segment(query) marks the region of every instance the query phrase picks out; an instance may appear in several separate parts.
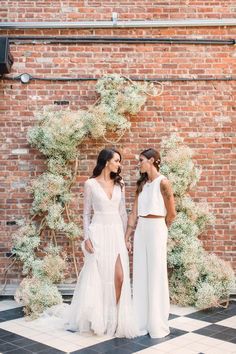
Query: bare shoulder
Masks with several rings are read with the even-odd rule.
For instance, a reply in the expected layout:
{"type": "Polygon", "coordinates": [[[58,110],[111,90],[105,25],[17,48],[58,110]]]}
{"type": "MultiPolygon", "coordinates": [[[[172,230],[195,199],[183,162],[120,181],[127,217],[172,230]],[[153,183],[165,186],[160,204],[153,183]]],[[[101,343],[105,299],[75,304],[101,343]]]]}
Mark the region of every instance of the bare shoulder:
{"type": "Polygon", "coordinates": [[[171,184],[167,177],[163,176],[163,177],[160,182],[161,187],[166,187],[171,186],[171,184]]]}
{"type": "Polygon", "coordinates": [[[160,188],[163,195],[165,197],[169,199],[173,194],[173,193],[170,181],[166,178],[166,177],[162,179],[160,184],[160,188]]]}

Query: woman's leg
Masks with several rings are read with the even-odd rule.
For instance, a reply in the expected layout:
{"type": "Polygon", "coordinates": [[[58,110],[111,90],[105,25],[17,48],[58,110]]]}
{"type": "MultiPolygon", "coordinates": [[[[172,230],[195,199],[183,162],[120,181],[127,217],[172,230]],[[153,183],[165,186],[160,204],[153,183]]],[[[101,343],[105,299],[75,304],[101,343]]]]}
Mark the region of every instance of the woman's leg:
{"type": "Polygon", "coordinates": [[[123,270],[121,261],[120,256],[119,254],[118,256],[115,265],[115,275],[114,280],[115,284],[116,300],[117,305],[118,303],[120,298],[123,281],[123,270]]]}
{"type": "Polygon", "coordinates": [[[138,221],[137,228],[135,232],[134,243],[133,268],[133,296],[134,308],[138,324],[138,327],[140,331],[140,335],[147,334],[148,310],[148,288],[147,269],[146,246],[145,223],[144,219],[138,221]]]}
{"type": "Polygon", "coordinates": [[[148,263],[148,291],[149,307],[148,330],[151,337],[156,338],[160,338],[169,334],[168,318],[169,312],[169,292],[168,287],[167,264],[167,228],[164,219],[149,219],[149,227],[146,235],[148,243],[147,253],[148,263]]]}

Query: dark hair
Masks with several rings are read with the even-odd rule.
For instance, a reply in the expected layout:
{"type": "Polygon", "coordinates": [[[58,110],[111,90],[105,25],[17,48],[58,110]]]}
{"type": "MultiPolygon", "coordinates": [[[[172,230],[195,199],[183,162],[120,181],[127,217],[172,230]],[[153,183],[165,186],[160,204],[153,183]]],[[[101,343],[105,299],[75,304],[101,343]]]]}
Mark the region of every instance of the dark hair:
{"type": "MultiPolygon", "coordinates": [[[[156,150],[152,148],[150,148],[145,150],[140,153],[140,157],[142,155],[146,157],[149,161],[150,158],[154,158],[154,162],[153,164],[156,168],[159,173],[159,171],[161,160],[160,153],[156,150]]],[[[141,193],[142,190],[144,185],[147,181],[148,180],[148,176],[147,173],[141,173],[140,171],[140,177],[137,182],[137,188],[136,193],[137,195],[141,193]]]]}
{"type": "MultiPolygon", "coordinates": [[[[91,177],[89,178],[94,178],[100,175],[105,167],[107,162],[111,160],[116,152],[120,157],[120,162],[121,160],[121,156],[120,152],[113,148],[107,148],[102,150],[101,150],[97,158],[97,163],[93,171],[93,173],[91,177]]],[[[120,177],[121,170],[119,167],[117,173],[111,172],[110,174],[110,178],[115,181],[114,182],[115,184],[119,184],[121,187],[122,188],[124,184],[121,176],[120,177]]]]}

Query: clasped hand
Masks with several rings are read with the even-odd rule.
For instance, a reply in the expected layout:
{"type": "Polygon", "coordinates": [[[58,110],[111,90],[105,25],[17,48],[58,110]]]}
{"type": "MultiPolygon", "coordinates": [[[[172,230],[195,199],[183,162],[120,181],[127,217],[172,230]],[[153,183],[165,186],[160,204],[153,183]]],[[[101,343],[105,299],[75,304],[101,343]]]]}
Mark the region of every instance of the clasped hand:
{"type": "Polygon", "coordinates": [[[84,245],[85,246],[85,250],[89,253],[94,253],[94,250],[92,242],[88,237],[87,241],[86,239],[84,245]]]}
{"type": "Polygon", "coordinates": [[[133,253],[132,252],[132,245],[130,241],[125,241],[126,247],[127,249],[129,254],[133,253]]]}

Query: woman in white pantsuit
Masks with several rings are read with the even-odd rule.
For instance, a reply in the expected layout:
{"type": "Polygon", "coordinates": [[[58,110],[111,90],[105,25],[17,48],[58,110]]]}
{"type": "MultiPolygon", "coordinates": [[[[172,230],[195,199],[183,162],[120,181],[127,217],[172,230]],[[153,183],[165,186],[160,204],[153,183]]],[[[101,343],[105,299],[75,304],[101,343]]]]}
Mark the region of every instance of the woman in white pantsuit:
{"type": "Polygon", "coordinates": [[[168,318],[169,314],[169,296],[167,266],[167,246],[168,228],[176,216],[173,193],[170,183],[167,178],[159,173],[160,159],[160,154],[155,150],[150,148],[142,152],[139,159],[140,167],[140,177],[137,183],[137,187],[136,196],[133,209],[129,216],[127,229],[125,237],[128,250],[132,250],[129,238],[134,228],[138,217],[134,238],[133,280],[133,294],[134,306],[138,323],[139,330],[141,335],[148,334],[153,338],[162,338],[169,334],[168,318]]]}

